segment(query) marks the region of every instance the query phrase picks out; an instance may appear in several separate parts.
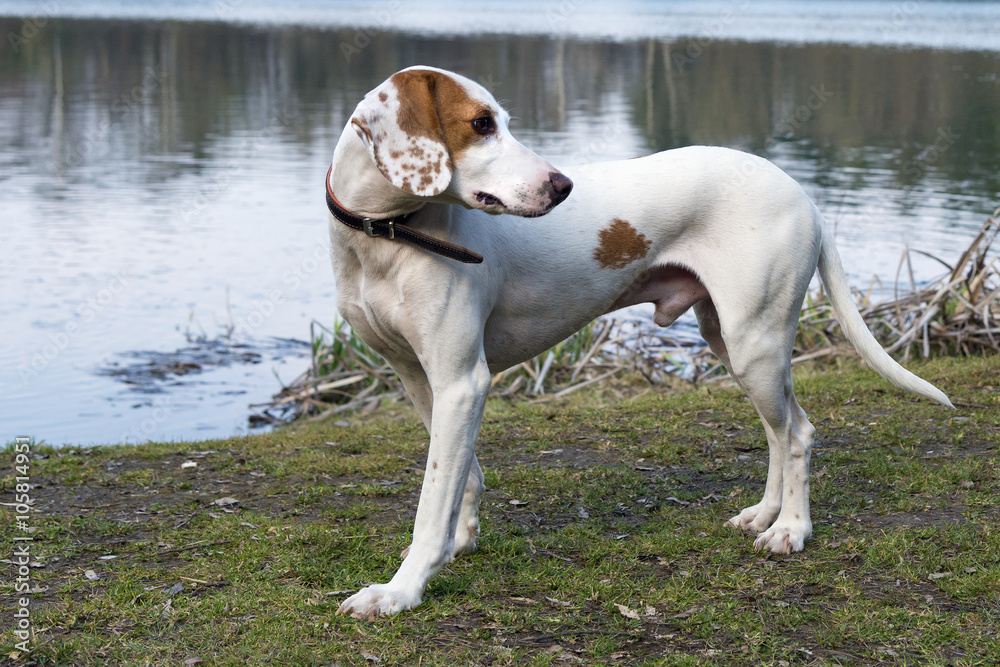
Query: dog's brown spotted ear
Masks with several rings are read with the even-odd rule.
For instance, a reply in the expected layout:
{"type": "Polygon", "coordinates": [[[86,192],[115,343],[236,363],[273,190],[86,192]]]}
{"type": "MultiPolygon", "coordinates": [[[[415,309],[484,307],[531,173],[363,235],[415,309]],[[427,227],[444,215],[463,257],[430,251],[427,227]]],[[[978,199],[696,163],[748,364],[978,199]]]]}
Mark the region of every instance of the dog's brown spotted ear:
{"type": "Polygon", "coordinates": [[[438,109],[435,93],[439,74],[427,71],[404,71],[398,73],[367,95],[357,108],[350,121],[358,135],[365,144],[376,167],[393,186],[420,196],[434,196],[445,190],[451,181],[452,165],[438,109]]]}

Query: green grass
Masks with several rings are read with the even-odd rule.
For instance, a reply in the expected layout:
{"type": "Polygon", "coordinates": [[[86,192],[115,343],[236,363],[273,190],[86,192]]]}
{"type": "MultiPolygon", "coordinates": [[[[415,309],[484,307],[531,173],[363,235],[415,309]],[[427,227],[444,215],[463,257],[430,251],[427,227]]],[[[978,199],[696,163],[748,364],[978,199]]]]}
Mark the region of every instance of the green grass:
{"type": "MultiPolygon", "coordinates": [[[[760,497],[766,472],[766,445],[753,407],[739,391],[717,385],[643,393],[623,382],[580,392],[564,400],[532,403],[491,399],[478,448],[487,482],[479,550],[452,563],[431,582],[422,605],[410,613],[369,623],[334,614],[345,592],[391,576],[409,539],[426,452],[426,434],[412,410],[393,406],[340,428],[325,422],[221,441],[88,449],[37,449],[30,473],[35,498],[31,617],[36,636],[32,653],[11,658],[13,636],[5,630],[2,662],[43,665],[178,665],[197,657],[208,665],[383,665],[693,665],[826,664],[991,665],[1000,660],[1000,357],[984,359],[940,359],[910,366],[949,393],[960,409],[953,412],[897,391],[850,361],[796,372],[797,395],[818,430],[811,482],[814,536],[802,553],[775,557],[752,551],[752,538],[723,528],[723,521],[760,497]],[[213,504],[223,496],[239,500],[232,508],[213,504]]],[[[13,453],[8,449],[2,475],[3,503],[13,500],[13,453]]],[[[16,532],[11,507],[0,508],[0,536],[9,546],[16,532]]],[[[13,575],[0,581],[5,610],[15,601],[13,575]]]]}

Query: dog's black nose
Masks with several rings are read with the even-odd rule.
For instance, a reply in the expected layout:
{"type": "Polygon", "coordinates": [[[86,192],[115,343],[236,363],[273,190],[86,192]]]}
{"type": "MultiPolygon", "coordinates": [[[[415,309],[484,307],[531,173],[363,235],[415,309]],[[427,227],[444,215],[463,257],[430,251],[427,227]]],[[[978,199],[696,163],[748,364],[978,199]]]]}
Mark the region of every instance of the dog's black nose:
{"type": "Polygon", "coordinates": [[[553,191],[553,203],[557,203],[561,202],[567,198],[572,190],[573,186],[573,182],[566,176],[559,172],[550,172],[549,177],[550,177],[549,184],[553,191]]]}

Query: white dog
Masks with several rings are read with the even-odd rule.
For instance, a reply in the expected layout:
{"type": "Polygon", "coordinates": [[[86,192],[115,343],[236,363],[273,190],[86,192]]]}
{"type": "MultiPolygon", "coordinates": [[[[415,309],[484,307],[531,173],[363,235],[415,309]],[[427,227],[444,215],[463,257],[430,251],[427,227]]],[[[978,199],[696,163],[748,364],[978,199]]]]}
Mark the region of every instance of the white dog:
{"type": "Polygon", "coordinates": [[[950,406],[944,393],[897,365],[875,341],[855,307],[835,245],[812,201],[791,178],[762,158],[723,148],[692,146],[631,160],[574,167],[562,173],[516,141],[507,128],[509,117],[487,90],[467,78],[439,69],[415,67],[397,73],[369,93],[358,106],[337,143],[326,185],[339,311],[361,338],[387,359],[398,374],[430,434],[430,446],[411,545],[391,582],[365,588],[342,603],[340,612],[367,618],[417,607],[429,579],[456,556],[474,549],[479,530],[478,507],[485,483],[474,452],[492,374],[536,356],[602,314],[634,304],[654,303],[656,325],[667,326],[693,305],[703,337],[756,406],[767,434],[770,462],[763,499],[728,522],[758,535],[753,546],[785,554],[801,550],[811,534],[808,473],[814,430],[794,397],[789,362],[804,296],[817,267],[848,338],[872,368],[897,386],[950,406]]]}

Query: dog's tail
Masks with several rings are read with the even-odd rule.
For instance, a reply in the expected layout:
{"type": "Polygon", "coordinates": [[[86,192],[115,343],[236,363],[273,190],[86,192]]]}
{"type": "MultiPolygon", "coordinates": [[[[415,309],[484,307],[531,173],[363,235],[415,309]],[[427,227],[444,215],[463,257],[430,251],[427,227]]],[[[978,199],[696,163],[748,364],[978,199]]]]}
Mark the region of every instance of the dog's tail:
{"type": "Polygon", "coordinates": [[[856,306],[848,284],[840,257],[831,234],[824,225],[820,257],[818,264],[819,273],[846,336],[867,364],[881,376],[897,386],[920,395],[949,407],[954,407],[947,396],[932,384],[920,378],[901,366],[882,348],[868,328],[856,306]]]}

